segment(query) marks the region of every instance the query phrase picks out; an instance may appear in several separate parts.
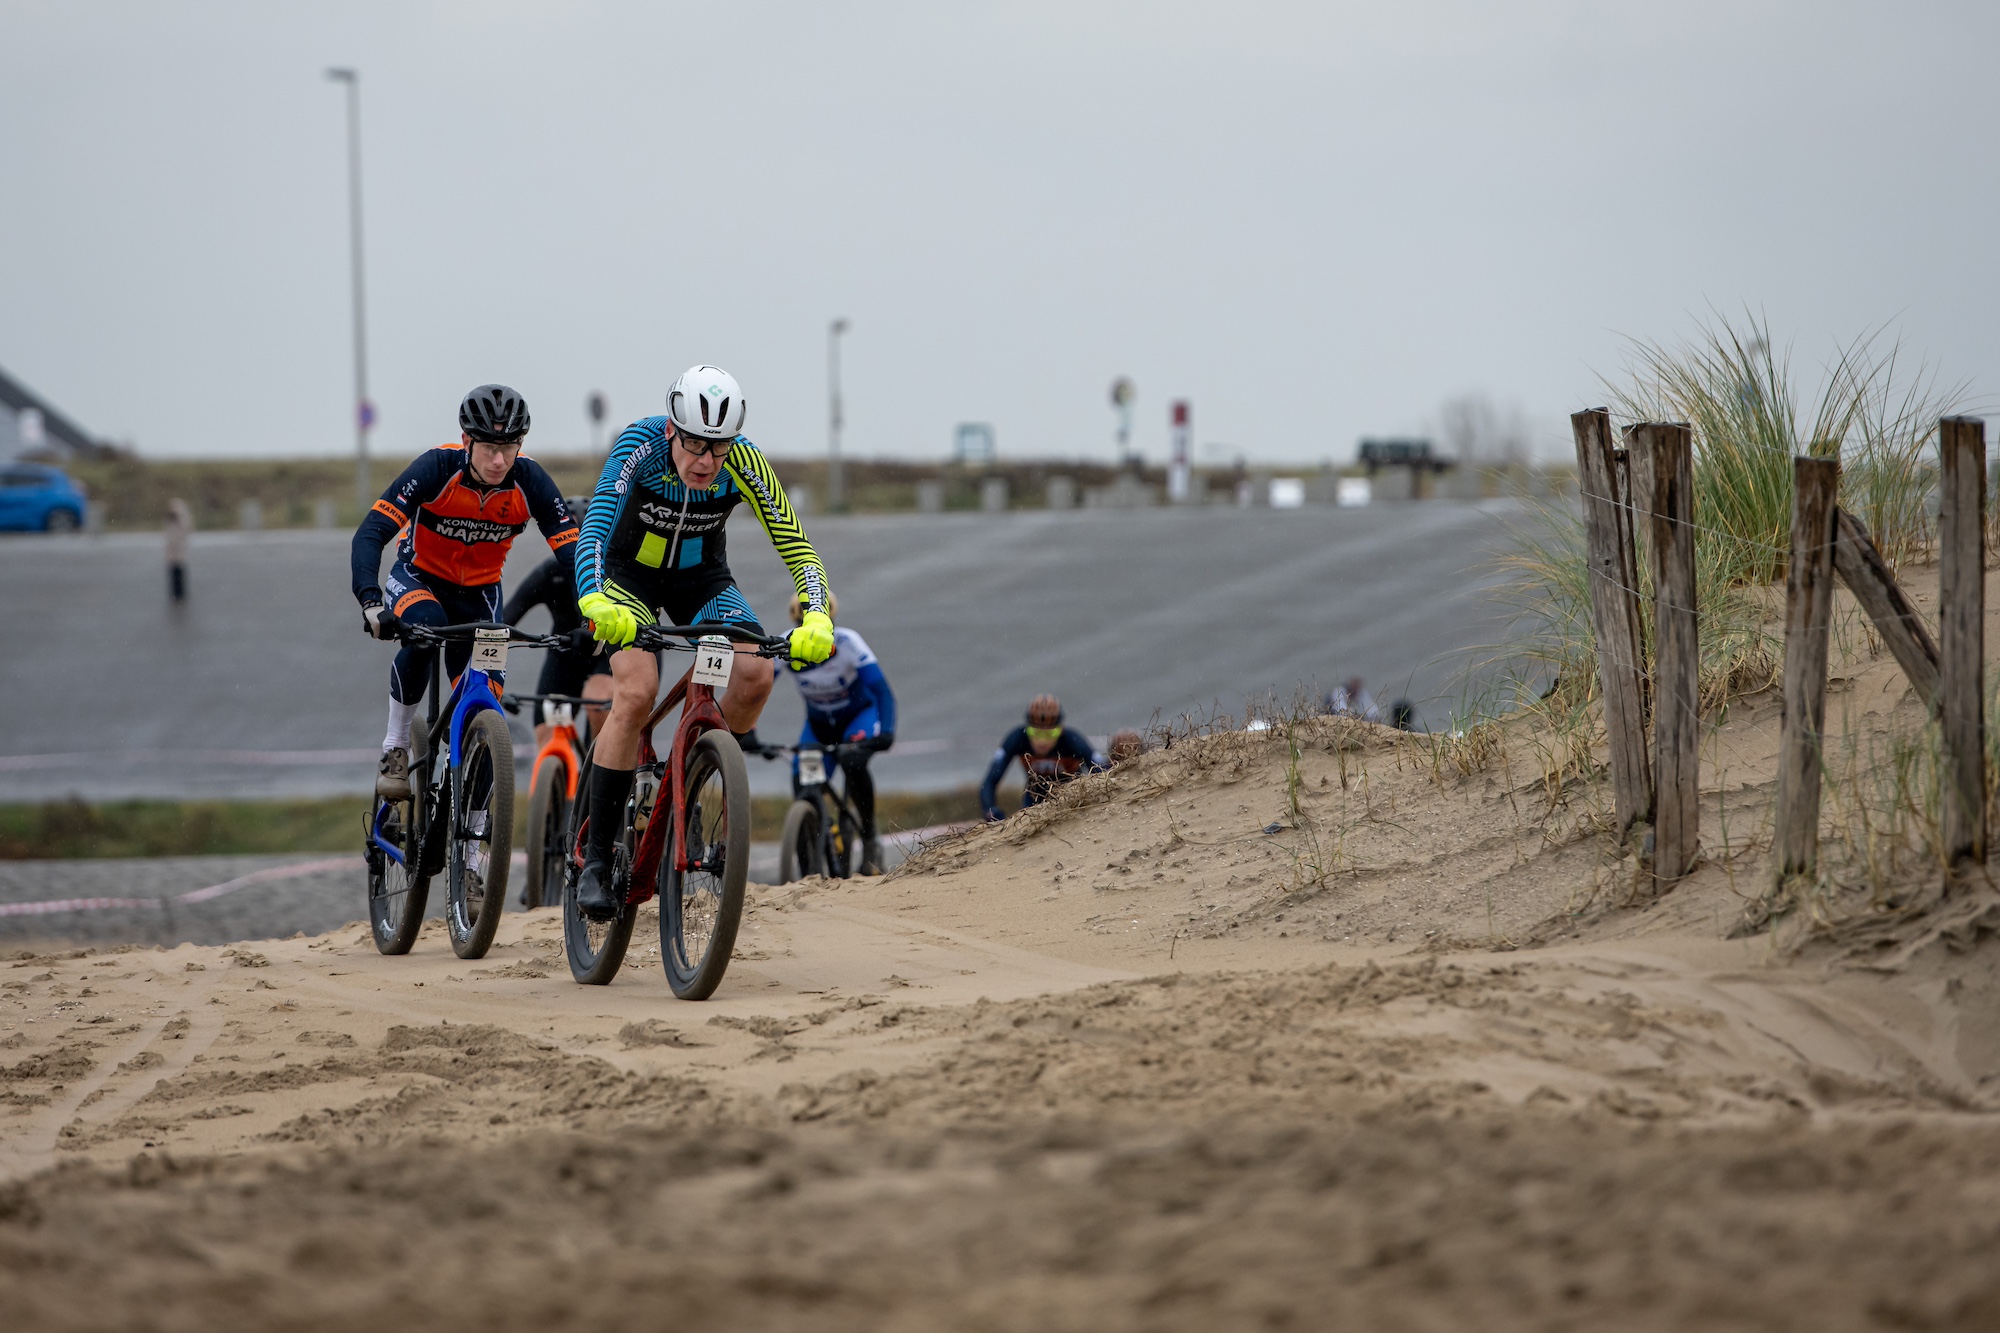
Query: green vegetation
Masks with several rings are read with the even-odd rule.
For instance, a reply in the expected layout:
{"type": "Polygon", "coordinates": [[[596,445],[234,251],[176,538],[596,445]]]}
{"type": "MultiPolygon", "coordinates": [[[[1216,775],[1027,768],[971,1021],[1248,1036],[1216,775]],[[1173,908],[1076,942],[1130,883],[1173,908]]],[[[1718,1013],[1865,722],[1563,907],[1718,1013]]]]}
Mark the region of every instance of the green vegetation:
{"type": "Polygon", "coordinates": [[[257,802],[120,801],[93,805],[74,797],[38,805],[0,805],[0,859],[130,857],[344,851],[359,848],[369,803],[364,796],[312,800],[257,802]]]}
{"type": "MultiPolygon", "coordinates": [[[[138,800],[91,804],[74,797],[36,805],[0,805],[0,860],[331,852],[358,850],[370,801],[364,796],[287,801],[193,802],[138,800]]],[[[878,824],[886,833],[979,818],[976,788],[962,787],[940,793],[878,793],[878,824]]],[[[790,798],[773,795],[753,799],[753,837],[776,839],[790,798]]],[[[515,846],[525,846],[526,788],[518,794],[515,846]]]]}
{"type": "MultiPolygon", "coordinates": [[[[1767,325],[1751,318],[1740,328],[1720,317],[1687,345],[1635,344],[1625,380],[1605,383],[1617,429],[1641,420],[1688,421],[1694,432],[1697,606],[1700,622],[1700,702],[1705,711],[1774,682],[1783,648],[1772,633],[1770,584],[1783,579],[1789,554],[1794,455],[1838,456],[1842,462],[1842,504],[1866,524],[1892,565],[1927,553],[1936,534],[1925,504],[1934,484],[1936,421],[1958,409],[1965,390],[1941,387],[1927,366],[1908,367],[1900,347],[1870,334],[1837,351],[1808,410],[1788,355],[1774,348],[1767,325]]],[[[1582,517],[1567,509],[1549,511],[1520,533],[1505,563],[1517,576],[1513,592],[1534,628],[1525,651],[1537,676],[1556,681],[1546,707],[1573,715],[1598,692],[1582,517]]]]}

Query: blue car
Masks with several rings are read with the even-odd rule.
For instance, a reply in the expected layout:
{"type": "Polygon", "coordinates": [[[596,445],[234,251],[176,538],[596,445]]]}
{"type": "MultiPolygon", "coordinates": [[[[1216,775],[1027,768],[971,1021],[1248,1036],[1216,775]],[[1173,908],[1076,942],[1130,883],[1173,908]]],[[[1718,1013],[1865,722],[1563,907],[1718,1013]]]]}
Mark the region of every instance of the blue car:
{"type": "Polygon", "coordinates": [[[73,480],[56,468],[34,464],[16,463],[0,465],[0,530],[67,532],[82,528],[88,512],[85,493],[73,480]]]}

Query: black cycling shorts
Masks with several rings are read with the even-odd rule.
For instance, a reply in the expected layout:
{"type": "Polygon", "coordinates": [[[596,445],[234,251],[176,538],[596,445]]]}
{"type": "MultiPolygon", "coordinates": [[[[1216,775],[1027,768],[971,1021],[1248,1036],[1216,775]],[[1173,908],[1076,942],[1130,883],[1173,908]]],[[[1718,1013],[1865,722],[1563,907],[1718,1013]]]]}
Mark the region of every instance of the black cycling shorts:
{"type": "Polygon", "coordinates": [[[592,675],[610,675],[609,655],[595,652],[580,652],[552,649],[545,652],[536,693],[581,697],[582,689],[592,675]]]}
{"type": "Polygon", "coordinates": [[[663,571],[637,564],[614,561],[608,566],[602,592],[632,610],[642,625],[659,623],[663,613],[668,623],[678,626],[706,621],[738,624],[761,636],[766,633],[726,565],[710,569],[663,571]]]}

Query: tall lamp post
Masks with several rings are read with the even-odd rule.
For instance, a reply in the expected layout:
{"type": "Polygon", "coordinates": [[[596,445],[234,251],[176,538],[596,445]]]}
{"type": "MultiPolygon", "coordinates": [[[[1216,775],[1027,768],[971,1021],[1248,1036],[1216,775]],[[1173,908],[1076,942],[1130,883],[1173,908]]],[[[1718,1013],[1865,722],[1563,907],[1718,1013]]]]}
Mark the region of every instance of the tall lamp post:
{"type": "Polygon", "coordinates": [[[839,512],[845,506],[844,483],[840,447],[843,424],[843,410],[840,383],[839,340],[849,327],[848,319],[838,318],[830,322],[828,330],[829,422],[828,508],[830,512],[839,512]]]}
{"type": "Polygon", "coordinates": [[[346,86],[348,118],[348,153],[355,392],[355,420],[357,455],[356,485],[358,504],[365,515],[373,496],[368,464],[368,433],[374,423],[374,406],[368,399],[366,371],[362,224],[358,95],[358,72],[348,68],[328,68],[325,76],[346,86]]]}

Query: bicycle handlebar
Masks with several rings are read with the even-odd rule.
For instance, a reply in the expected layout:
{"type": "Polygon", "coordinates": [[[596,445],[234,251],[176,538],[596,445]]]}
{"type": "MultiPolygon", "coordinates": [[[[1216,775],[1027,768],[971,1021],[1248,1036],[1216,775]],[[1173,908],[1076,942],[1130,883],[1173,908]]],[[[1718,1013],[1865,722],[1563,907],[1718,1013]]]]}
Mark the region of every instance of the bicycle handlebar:
{"type": "Polygon", "coordinates": [[[569,634],[535,635],[499,622],[472,622],[443,626],[427,626],[399,620],[396,636],[406,642],[433,643],[470,639],[478,630],[508,629],[510,643],[546,648],[567,647],[571,642],[569,634]]]}
{"type": "Polygon", "coordinates": [[[699,622],[689,625],[672,627],[655,625],[641,626],[631,646],[647,650],[693,651],[695,639],[711,636],[720,636],[737,643],[757,645],[759,657],[789,657],[789,637],[784,635],[762,636],[738,624],[726,622],[699,622]]]}

